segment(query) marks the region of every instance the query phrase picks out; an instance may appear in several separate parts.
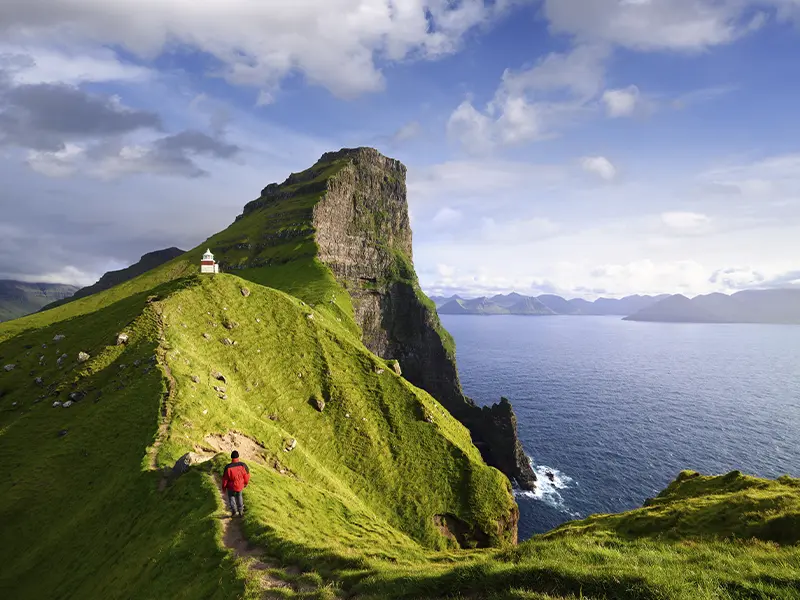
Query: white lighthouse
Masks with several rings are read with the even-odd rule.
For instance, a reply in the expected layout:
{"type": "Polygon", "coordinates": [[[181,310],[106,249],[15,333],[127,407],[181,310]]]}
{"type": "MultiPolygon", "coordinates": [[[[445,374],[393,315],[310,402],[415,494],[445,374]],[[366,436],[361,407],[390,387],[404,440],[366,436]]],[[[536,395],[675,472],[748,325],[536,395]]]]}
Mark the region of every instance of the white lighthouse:
{"type": "Polygon", "coordinates": [[[213,274],[219,272],[219,265],[215,262],[214,257],[209,248],[206,252],[203,256],[201,262],[201,274],[213,274]]]}

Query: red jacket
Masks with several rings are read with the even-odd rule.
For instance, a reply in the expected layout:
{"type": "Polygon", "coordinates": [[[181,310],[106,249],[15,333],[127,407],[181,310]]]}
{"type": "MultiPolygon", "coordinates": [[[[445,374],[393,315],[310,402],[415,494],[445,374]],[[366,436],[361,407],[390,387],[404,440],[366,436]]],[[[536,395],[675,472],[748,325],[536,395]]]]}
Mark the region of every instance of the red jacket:
{"type": "Polygon", "coordinates": [[[236,492],[241,492],[244,487],[248,485],[250,478],[249,469],[245,463],[241,462],[236,458],[229,464],[225,468],[223,472],[222,487],[223,490],[227,489],[236,492]]]}

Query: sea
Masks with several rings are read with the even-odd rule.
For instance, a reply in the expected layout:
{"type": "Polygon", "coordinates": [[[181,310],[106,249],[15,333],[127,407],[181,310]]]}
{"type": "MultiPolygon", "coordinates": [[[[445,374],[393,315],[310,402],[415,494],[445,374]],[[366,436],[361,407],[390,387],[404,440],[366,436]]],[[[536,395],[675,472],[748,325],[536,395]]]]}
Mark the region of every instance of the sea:
{"type": "Polygon", "coordinates": [[[623,321],[620,317],[558,316],[554,317],[442,315],[443,324],[456,340],[459,373],[465,393],[482,406],[507,396],[516,410],[520,438],[538,477],[538,488],[532,492],[517,490],[521,540],[574,519],[637,508],[664,488],[685,468],[708,474],[722,474],[732,470],[772,478],[785,474],[800,478],[800,325],[644,323],[623,321]]]}

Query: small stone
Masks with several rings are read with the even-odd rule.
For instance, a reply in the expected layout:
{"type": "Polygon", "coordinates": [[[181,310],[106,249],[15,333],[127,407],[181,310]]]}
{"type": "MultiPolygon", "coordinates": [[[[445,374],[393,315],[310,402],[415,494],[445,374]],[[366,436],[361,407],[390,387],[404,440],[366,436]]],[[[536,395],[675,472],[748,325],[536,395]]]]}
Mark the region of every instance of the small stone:
{"type": "Polygon", "coordinates": [[[384,373],[384,369],[382,368],[377,368],[376,370],[376,374],[380,375],[384,373]]]}
{"type": "Polygon", "coordinates": [[[42,377],[36,377],[35,380],[34,380],[37,385],[41,385],[43,384],[43,380],[42,377]]]}
{"type": "Polygon", "coordinates": [[[53,402],[52,407],[54,408],[62,406],[62,403],[58,401],[54,401],[56,402],[53,402]]]}
{"type": "Polygon", "coordinates": [[[307,319],[312,320],[314,319],[314,315],[312,314],[308,314],[306,315],[307,319]]]}
{"type": "Polygon", "coordinates": [[[234,341],[229,338],[223,338],[222,343],[225,345],[230,346],[234,345],[234,341]]]}
{"type": "Polygon", "coordinates": [[[402,375],[402,371],[398,360],[394,360],[390,362],[393,369],[397,375],[402,375]]]}
{"type": "Polygon", "coordinates": [[[60,366],[64,360],[65,358],[66,360],[67,356],[66,354],[62,354],[57,360],[57,365],[59,365],[60,366]]]}
{"type": "Polygon", "coordinates": [[[270,414],[268,418],[272,421],[278,422],[277,421],[279,420],[277,415],[273,414],[270,414]]]}
{"type": "Polygon", "coordinates": [[[229,330],[231,330],[239,326],[237,322],[232,320],[226,319],[223,323],[223,327],[224,327],[229,330]]]}
{"type": "Polygon", "coordinates": [[[82,351],[78,353],[77,361],[80,363],[83,363],[89,360],[91,356],[87,353],[82,351]]]}
{"type": "Polygon", "coordinates": [[[226,392],[226,388],[222,386],[213,386],[213,389],[217,392],[223,394],[226,392]]]}
{"type": "Polygon", "coordinates": [[[13,402],[11,406],[14,407],[16,407],[18,403],[17,402],[13,402]]]}
{"type": "Polygon", "coordinates": [[[242,296],[247,297],[249,297],[250,293],[250,291],[248,288],[244,287],[242,287],[240,291],[241,291],[242,296]]]}
{"type": "Polygon", "coordinates": [[[8,364],[4,366],[4,370],[7,372],[9,372],[15,369],[16,365],[14,364],[8,364]]]}
{"type": "Polygon", "coordinates": [[[314,399],[314,405],[319,412],[323,412],[325,408],[325,402],[323,398],[319,397],[318,397],[314,399]]]}
{"type": "Polygon", "coordinates": [[[208,409],[204,409],[202,412],[203,415],[206,415],[208,413],[208,409]]]}
{"type": "Polygon", "coordinates": [[[207,333],[203,333],[202,336],[204,338],[207,340],[209,340],[213,337],[211,335],[207,333]]]}
{"type": "Polygon", "coordinates": [[[289,452],[295,449],[297,445],[297,440],[295,439],[291,439],[287,446],[284,449],[285,452],[289,452]]]}
{"type": "Polygon", "coordinates": [[[260,318],[256,318],[256,322],[259,323],[261,322],[260,318]]]}
{"type": "Polygon", "coordinates": [[[67,435],[68,434],[68,430],[64,429],[58,432],[58,437],[63,437],[67,435]]]}
{"type": "Polygon", "coordinates": [[[302,378],[303,374],[302,376],[302,373],[298,373],[298,378],[302,378]]]}
{"type": "Polygon", "coordinates": [[[346,413],[345,416],[346,418],[350,418],[350,413],[346,413]]]}
{"type": "Polygon", "coordinates": [[[124,369],[128,367],[127,366],[126,364],[120,364],[119,367],[120,369],[124,369]]]}
{"type": "Polygon", "coordinates": [[[79,391],[78,392],[74,392],[70,394],[69,395],[70,401],[71,399],[74,403],[78,401],[85,396],[85,392],[79,391]]]}
{"type": "Polygon", "coordinates": [[[197,376],[192,374],[191,379],[195,384],[199,384],[200,382],[200,378],[197,376]]]}
{"type": "Polygon", "coordinates": [[[135,366],[139,366],[140,364],[140,360],[138,360],[138,359],[133,362],[134,367],[135,366]]]}
{"type": "Polygon", "coordinates": [[[125,333],[119,333],[116,340],[116,345],[122,345],[127,343],[129,339],[129,336],[125,333]]]}
{"type": "Polygon", "coordinates": [[[221,400],[227,400],[228,398],[229,397],[225,394],[223,394],[219,396],[221,400]]]}
{"type": "Polygon", "coordinates": [[[42,348],[45,349],[47,348],[47,345],[46,344],[42,344],[42,348]]]}
{"type": "Polygon", "coordinates": [[[226,311],[228,310],[227,307],[223,307],[223,310],[226,311]]]}
{"type": "Polygon", "coordinates": [[[53,339],[54,342],[58,342],[64,339],[65,339],[65,335],[59,334],[58,334],[54,336],[53,339]]]}
{"type": "Polygon", "coordinates": [[[224,375],[217,371],[211,373],[212,378],[224,382],[222,383],[227,383],[226,379],[224,375]]]}
{"type": "Polygon", "coordinates": [[[74,402],[70,400],[67,401],[62,404],[63,408],[68,408],[74,404],[74,402]]]}

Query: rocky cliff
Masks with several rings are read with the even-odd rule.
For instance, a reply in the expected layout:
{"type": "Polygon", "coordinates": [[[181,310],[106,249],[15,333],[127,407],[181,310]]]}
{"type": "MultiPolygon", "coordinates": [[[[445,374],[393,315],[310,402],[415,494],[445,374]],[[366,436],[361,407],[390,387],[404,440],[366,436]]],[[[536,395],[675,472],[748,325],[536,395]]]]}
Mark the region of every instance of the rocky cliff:
{"type": "Polygon", "coordinates": [[[351,297],[364,344],[381,357],[398,361],[404,376],[411,382],[429,392],[469,429],[486,462],[498,468],[522,488],[532,489],[536,478],[517,438],[515,415],[508,402],[483,410],[463,394],[457,373],[453,340],[441,325],[434,305],[420,290],[413,265],[411,232],[406,193],[406,167],[398,161],[384,156],[372,148],[357,148],[324,154],[314,167],[300,174],[293,174],[282,185],[272,184],[263,189],[262,197],[246,206],[243,216],[268,204],[297,197],[298,211],[310,211],[318,258],[328,266],[351,297]],[[308,209],[304,200],[311,197],[315,200],[308,209]]]}

